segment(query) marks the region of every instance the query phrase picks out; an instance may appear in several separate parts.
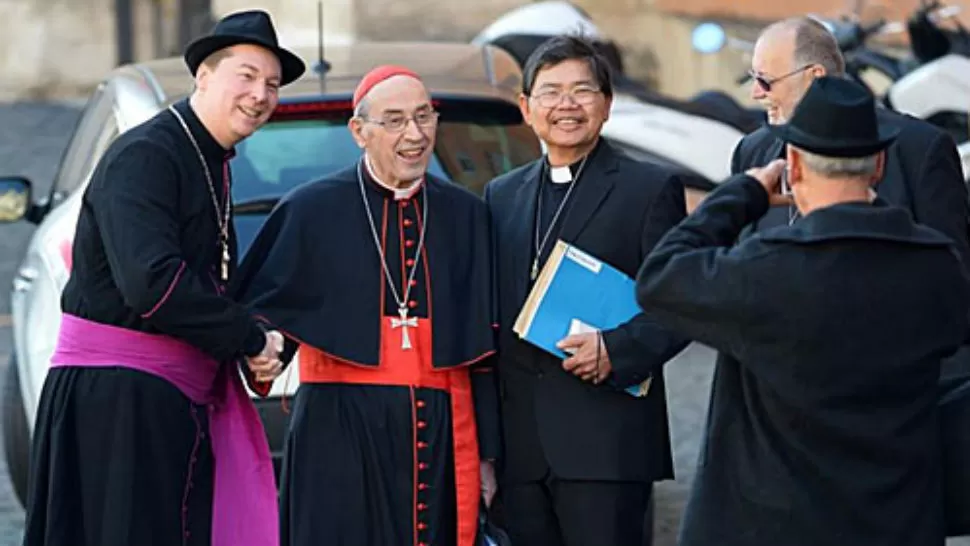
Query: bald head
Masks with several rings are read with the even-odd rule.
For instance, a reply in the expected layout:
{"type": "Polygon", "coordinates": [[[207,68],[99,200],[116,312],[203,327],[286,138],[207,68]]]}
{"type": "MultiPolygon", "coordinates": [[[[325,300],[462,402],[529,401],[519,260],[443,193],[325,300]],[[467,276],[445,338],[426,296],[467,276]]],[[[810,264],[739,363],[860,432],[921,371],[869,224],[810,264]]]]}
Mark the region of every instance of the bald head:
{"type": "Polygon", "coordinates": [[[844,61],[834,36],[820,23],[808,17],[794,17],[777,22],[764,29],[755,45],[752,57],[752,71],[755,77],[752,84],[752,97],[767,111],[769,124],[785,123],[814,79],[826,75],[841,76],[844,72],[844,61]]]}
{"type": "Polygon", "coordinates": [[[845,62],[836,40],[826,27],[812,17],[798,16],[779,21],[765,28],[758,40],[767,39],[784,46],[786,51],[790,52],[794,64],[800,66],[811,64],[817,64],[824,68],[827,75],[840,76],[844,74],[845,68],[845,62]]]}

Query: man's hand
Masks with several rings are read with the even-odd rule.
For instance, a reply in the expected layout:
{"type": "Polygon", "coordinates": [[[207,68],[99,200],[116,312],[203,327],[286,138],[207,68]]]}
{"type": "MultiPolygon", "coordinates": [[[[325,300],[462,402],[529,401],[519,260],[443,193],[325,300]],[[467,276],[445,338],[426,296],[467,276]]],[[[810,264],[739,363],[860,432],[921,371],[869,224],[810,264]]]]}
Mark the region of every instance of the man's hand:
{"type": "Polygon", "coordinates": [[[247,359],[250,369],[255,375],[256,380],[260,382],[271,382],[277,378],[282,372],[282,362],[278,359],[283,350],[283,336],[276,330],[265,332],[266,341],[263,350],[259,355],[247,359]]]}
{"type": "Polygon", "coordinates": [[[573,355],[563,361],[563,368],[583,380],[598,384],[607,378],[612,370],[610,359],[605,345],[599,332],[590,332],[568,336],[556,345],[560,349],[573,355]]]}
{"type": "Polygon", "coordinates": [[[490,461],[481,461],[480,467],[482,494],[486,507],[490,507],[493,499],[498,490],[498,486],[494,464],[490,461]]]}
{"type": "Polygon", "coordinates": [[[749,169],[746,174],[756,179],[763,186],[769,197],[769,203],[771,206],[784,205],[789,205],[793,203],[793,199],[791,195],[782,194],[781,189],[781,178],[786,168],[786,161],[782,159],[777,159],[763,167],[749,169]]]}

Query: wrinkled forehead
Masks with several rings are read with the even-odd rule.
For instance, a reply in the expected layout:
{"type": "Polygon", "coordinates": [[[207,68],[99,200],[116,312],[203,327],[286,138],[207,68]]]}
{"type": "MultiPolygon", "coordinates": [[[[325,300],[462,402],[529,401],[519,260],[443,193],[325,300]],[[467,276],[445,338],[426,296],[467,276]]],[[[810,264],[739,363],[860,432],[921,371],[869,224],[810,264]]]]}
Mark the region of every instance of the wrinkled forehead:
{"type": "Polygon", "coordinates": [[[374,86],[366,96],[366,100],[370,102],[370,110],[378,115],[385,113],[410,113],[424,109],[430,109],[432,105],[430,96],[426,87],[422,82],[409,76],[394,76],[374,86]]]}

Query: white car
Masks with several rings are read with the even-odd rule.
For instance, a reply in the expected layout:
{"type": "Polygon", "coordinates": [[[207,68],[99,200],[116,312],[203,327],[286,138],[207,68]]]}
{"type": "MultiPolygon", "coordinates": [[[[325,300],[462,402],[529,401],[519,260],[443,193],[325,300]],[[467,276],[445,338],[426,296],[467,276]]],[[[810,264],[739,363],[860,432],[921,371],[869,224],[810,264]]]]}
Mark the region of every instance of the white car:
{"type": "MultiPolygon", "coordinates": [[[[281,103],[269,124],[238,146],[233,163],[233,196],[240,250],[244,253],[275,201],[294,186],[353,164],[360,152],[347,129],[354,87],[367,71],[380,64],[407,64],[424,77],[441,116],[431,172],[480,193],[487,181],[539,156],[542,151],[531,129],[524,125],[516,103],[521,73],[513,58],[497,48],[464,44],[418,43],[359,43],[327,49],[329,68],[322,73],[309,69],[300,81],[281,89],[281,103]]],[[[30,181],[20,177],[0,178],[0,223],[25,219],[37,225],[12,285],[13,350],[5,384],[3,426],[6,458],[16,494],[23,503],[27,479],[29,450],[40,394],[56,343],[60,318],[60,296],[71,268],[71,247],[82,195],[95,165],[113,139],[186,95],[193,85],[182,58],[170,58],[114,69],[90,97],[59,167],[50,195],[34,201],[30,181]]],[[[277,382],[267,399],[256,398],[278,471],[287,419],[280,397],[294,394],[299,379],[295,362],[277,382]]],[[[303,51],[304,59],[314,59],[314,51],[303,51]]]]}

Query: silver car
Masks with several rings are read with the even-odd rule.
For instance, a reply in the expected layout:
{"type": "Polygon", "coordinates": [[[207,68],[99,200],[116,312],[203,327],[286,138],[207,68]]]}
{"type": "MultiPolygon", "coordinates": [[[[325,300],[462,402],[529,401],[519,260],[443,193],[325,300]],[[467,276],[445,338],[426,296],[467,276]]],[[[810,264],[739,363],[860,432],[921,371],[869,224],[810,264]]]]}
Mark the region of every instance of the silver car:
{"type": "MultiPolygon", "coordinates": [[[[389,63],[408,65],[424,77],[441,116],[437,144],[430,171],[479,193],[490,179],[538,157],[542,150],[532,131],[523,122],[516,102],[522,74],[514,59],[500,49],[464,44],[422,43],[361,43],[327,48],[327,68],[312,65],[301,80],[281,90],[281,102],[267,126],[239,145],[233,163],[235,225],[243,255],[276,200],[295,186],[351,165],[361,154],[347,129],[354,86],[374,66],[389,63]]],[[[55,346],[60,318],[60,295],[71,269],[71,246],[82,195],[97,162],[113,139],[185,96],[192,90],[192,80],[180,57],[121,67],[111,72],[91,95],[61,162],[50,194],[34,199],[31,182],[21,177],[0,177],[0,223],[26,220],[37,225],[14,281],[12,301],[14,349],[5,384],[3,427],[7,461],[16,493],[23,503],[26,486],[30,442],[40,394],[55,346]]],[[[299,382],[298,365],[291,365],[266,399],[254,397],[265,426],[278,471],[287,419],[282,399],[293,394],[299,382]]],[[[315,59],[314,50],[300,52],[306,60],[315,59]]]]}

